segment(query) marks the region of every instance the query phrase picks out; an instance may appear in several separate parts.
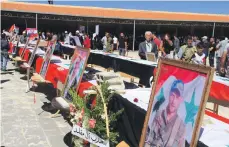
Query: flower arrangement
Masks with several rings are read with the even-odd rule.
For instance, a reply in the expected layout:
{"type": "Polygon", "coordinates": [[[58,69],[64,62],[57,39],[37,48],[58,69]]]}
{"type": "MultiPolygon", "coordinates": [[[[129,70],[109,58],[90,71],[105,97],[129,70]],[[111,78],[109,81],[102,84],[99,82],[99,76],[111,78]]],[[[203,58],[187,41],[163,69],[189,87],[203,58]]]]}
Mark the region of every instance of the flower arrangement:
{"type": "MultiPolygon", "coordinates": [[[[109,85],[108,84],[104,82],[98,87],[93,87],[90,89],[97,91],[96,100],[96,104],[94,105],[93,106],[92,102],[95,97],[93,96],[88,96],[84,99],[78,96],[75,92],[74,90],[70,90],[69,92],[73,99],[72,105],[71,103],[70,106],[70,115],[71,121],[72,123],[84,128],[91,132],[96,134],[101,138],[105,140],[109,140],[111,145],[113,144],[117,144],[117,138],[119,135],[115,130],[115,122],[117,121],[117,117],[123,112],[123,109],[115,113],[109,111],[107,108],[108,103],[111,99],[114,93],[110,90],[108,89],[109,85]]],[[[79,147],[89,143],[87,141],[83,141],[83,140],[76,136],[74,136],[73,139],[73,145],[79,147]]]]}

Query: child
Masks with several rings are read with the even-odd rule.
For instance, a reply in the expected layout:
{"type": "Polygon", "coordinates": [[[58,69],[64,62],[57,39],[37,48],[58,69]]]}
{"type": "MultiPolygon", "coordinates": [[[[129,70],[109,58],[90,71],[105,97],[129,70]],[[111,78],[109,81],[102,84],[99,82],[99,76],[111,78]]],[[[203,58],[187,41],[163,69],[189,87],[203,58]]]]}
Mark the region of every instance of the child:
{"type": "Polygon", "coordinates": [[[206,57],[204,53],[203,52],[204,48],[203,50],[203,43],[198,43],[196,47],[197,48],[197,52],[192,56],[192,62],[196,64],[199,64],[206,65],[206,61],[205,57],[206,57]]]}

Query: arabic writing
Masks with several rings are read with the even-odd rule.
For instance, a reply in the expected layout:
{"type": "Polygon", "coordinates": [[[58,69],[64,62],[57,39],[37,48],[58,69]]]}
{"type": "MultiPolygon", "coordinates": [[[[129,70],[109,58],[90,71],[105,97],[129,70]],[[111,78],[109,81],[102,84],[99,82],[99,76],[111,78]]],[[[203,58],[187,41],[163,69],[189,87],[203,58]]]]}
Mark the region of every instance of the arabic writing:
{"type": "Polygon", "coordinates": [[[100,137],[93,133],[77,125],[74,125],[72,130],[72,134],[77,136],[85,140],[86,140],[91,143],[100,147],[109,147],[109,142],[108,140],[106,141],[100,138],[100,137]]]}

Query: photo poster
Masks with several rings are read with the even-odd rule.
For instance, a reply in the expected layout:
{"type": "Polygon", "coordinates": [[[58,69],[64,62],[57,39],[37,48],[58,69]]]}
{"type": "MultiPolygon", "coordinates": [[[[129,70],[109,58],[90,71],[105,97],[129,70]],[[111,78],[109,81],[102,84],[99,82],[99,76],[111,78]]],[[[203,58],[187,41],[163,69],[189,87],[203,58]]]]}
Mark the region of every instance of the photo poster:
{"type": "Polygon", "coordinates": [[[30,68],[31,67],[36,54],[38,47],[38,45],[40,41],[40,39],[38,39],[36,45],[33,50],[32,54],[30,56],[28,64],[30,68]]]}
{"type": "Polygon", "coordinates": [[[27,36],[28,37],[36,36],[37,37],[38,36],[38,32],[36,28],[26,28],[27,36]]]}
{"type": "Polygon", "coordinates": [[[27,38],[26,43],[20,55],[21,58],[23,59],[25,52],[26,49],[29,43],[30,38],[27,38]]]}
{"type": "Polygon", "coordinates": [[[40,70],[40,76],[45,79],[46,74],[50,63],[50,61],[56,46],[56,42],[57,41],[53,42],[50,41],[47,47],[46,53],[45,54],[43,58],[44,59],[40,70]]]}
{"type": "Polygon", "coordinates": [[[199,136],[199,132],[204,113],[205,106],[208,98],[211,84],[214,72],[214,69],[210,67],[196,65],[170,59],[160,59],[157,73],[155,83],[154,83],[150,99],[146,116],[139,146],[142,147],[158,146],[169,147],[174,146],[185,147],[185,143],[190,145],[191,147],[196,145],[199,136]]]}
{"type": "Polygon", "coordinates": [[[72,57],[71,63],[69,68],[68,75],[66,79],[64,87],[62,91],[62,97],[71,102],[72,101],[72,97],[70,96],[69,91],[71,89],[75,89],[76,93],[78,91],[79,85],[80,85],[84,70],[87,63],[88,58],[90,53],[90,49],[86,49],[81,47],[76,46],[74,53],[72,57]]]}

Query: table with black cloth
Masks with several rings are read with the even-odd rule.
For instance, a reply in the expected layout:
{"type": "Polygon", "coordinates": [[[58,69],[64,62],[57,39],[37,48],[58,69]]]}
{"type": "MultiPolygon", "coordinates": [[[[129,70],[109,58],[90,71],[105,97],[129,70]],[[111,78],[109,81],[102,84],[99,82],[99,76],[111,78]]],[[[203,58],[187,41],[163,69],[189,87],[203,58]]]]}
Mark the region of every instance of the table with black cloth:
{"type": "Polygon", "coordinates": [[[123,72],[128,74],[132,76],[138,77],[140,79],[139,84],[141,84],[147,87],[150,87],[149,82],[150,77],[154,75],[153,74],[154,69],[157,65],[154,64],[154,65],[143,64],[139,62],[136,62],[137,60],[134,62],[134,58],[133,60],[128,60],[123,57],[123,58],[120,57],[107,54],[108,55],[99,53],[91,52],[89,57],[88,60],[88,64],[93,64],[101,66],[104,68],[111,68],[115,71],[113,72],[123,72]],[[142,72],[143,71],[145,72],[142,72]]]}
{"type": "MultiPolygon", "coordinates": [[[[109,109],[109,111],[116,112],[120,110],[120,109],[124,109],[123,113],[120,115],[116,123],[116,128],[119,133],[118,143],[119,142],[124,141],[131,147],[138,147],[140,141],[142,130],[144,123],[146,112],[145,110],[135,105],[126,99],[121,96],[117,94],[115,94],[112,99],[109,103],[108,107],[109,109]]],[[[207,147],[205,144],[199,141],[197,147],[207,147]]],[[[187,142],[186,141],[186,146],[188,146],[187,142]]]]}
{"type": "MultiPolygon", "coordinates": [[[[98,65],[104,68],[111,68],[115,71],[113,72],[123,72],[135,77],[137,77],[140,79],[139,84],[141,84],[147,87],[150,87],[149,82],[150,77],[153,76],[153,72],[155,67],[157,66],[156,62],[154,62],[144,61],[136,59],[128,59],[128,57],[124,57],[109,53],[105,53],[101,51],[93,50],[91,50],[90,55],[88,59],[88,64],[93,64],[98,65]]],[[[74,49],[75,47],[70,45],[62,44],[62,47],[64,54],[73,55],[74,49]]]]}
{"type": "Polygon", "coordinates": [[[74,52],[74,46],[63,44],[62,43],[61,48],[64,54],[66,54],[72,56],[74,52]]]}

